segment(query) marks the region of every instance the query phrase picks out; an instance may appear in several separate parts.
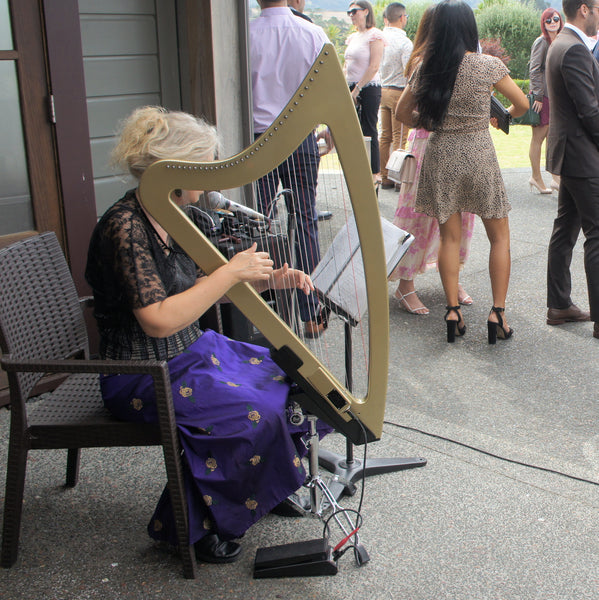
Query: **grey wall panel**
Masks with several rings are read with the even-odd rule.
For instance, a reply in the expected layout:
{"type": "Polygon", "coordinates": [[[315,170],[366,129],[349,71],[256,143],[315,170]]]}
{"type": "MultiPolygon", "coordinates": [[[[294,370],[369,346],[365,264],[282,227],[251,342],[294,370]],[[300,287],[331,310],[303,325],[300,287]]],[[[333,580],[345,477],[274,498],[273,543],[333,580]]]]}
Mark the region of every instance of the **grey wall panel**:
{"type": "Polygon", "coordinates": [[[114,144],[114,136],[120,121],[138,107],[151,104],[166,106],[171,109],[180,109],[179,52],[177,37],[176,3],[172,0],[78,0],[84,60],[84,69],[97,210],[99,216],[129,189],[135,185],[131,179],[126,183],[109,167],[110,153],[114,144]]]}
{"type": "Polygon", "coordinates": [[[87,98],[101,96],[159,93],[159,83],[158,60],[156,56],[140,56],[138,57],[84,58],[84,64],[87,98]]]}
{"type": "Polygon", "coordinates": [[[80,14],[104,14],[108,13],[123,14],[154,14],[155,10],[155,0],[79,0],[79,10],[80,14]]]}
{"type": "Polygon", "coordinates": [[[159,94],[140,94],[131,96],[116,96],[92,98],[88,100],[87,104],[90,132],[92,138],[112,136],[117,129],[119,122],[129,115],[136,107],[147,105],[160,105],[160,98],[159,94]]]}
{"type": "Polygon", "coordinates": [[[100,178],[119,175],[118,171],[110,166],[110,155],[116,142],[116,137],[106,137],[106,138],[91,139],[91,149],[94,178],[100,178]]]}
{"type": "Polygon", "coordinates": [[[131,178],[127,179],[116,177],[96,179],[94,183],[97,211],[98,216],[101,216],[111,205],[123,196],[126,191],[135,187],[137,183],[131,178]]]}
{"type": "Polygon", "coordinates": [[[122,16],[82,15],[80,21],[84,56],[109,56],[126,55],[157,54],[157,38],[155,17],[151,16],[122,16]]]}

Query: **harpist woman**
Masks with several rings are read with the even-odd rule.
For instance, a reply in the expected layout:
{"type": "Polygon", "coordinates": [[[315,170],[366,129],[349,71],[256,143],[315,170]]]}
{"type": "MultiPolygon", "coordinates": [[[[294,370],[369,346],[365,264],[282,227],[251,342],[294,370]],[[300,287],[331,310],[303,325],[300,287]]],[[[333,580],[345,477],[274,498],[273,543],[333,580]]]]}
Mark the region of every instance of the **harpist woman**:
{"type": "MultiPolygon", "coordinates": [[[[234,541],[256,521],[300,487],[305,477],[297,428],[293,431],[286,418],[286,404],[290,385],[265,348],[231,340],[212,331],[201,331],[197,319],[239,282],[250,282],[260,291],[269,288],[299,288],[307,294],[314,290],[311,280],[305,273],[285,266],[275,270],[269,256],[253,247],[234,256],[228,263],[206,277],[140,204],[137,188],[132,190],[108,209],[95,228],[89,250],[86,277],[93,290],[103,359],[167,359],[170,371],[177,424],[184,453],[184,471],[190,523],[190,542],[195,544],[197,558],[210,562],[231,562],[239,558],[240,546],[234,541]]],[[[125,120],[113,157],[138,180],[150,164],[163,158],[200,161],[213,161],[218,142],[214,128],[186,113],[167,111],[159,107],[145,107],[135,111],[125,120]]],[[[151,377],[138,375],[103,376],[101,384],[105,405],[118,418],[129,421],[157,421],[151,377]]],[[[166,489],[148,526],[153,538],[178,543],[169,497],[166,489]]],[[[198,200],[199,191],[174,190],[173,199],[181,208],[198,200]]]]}

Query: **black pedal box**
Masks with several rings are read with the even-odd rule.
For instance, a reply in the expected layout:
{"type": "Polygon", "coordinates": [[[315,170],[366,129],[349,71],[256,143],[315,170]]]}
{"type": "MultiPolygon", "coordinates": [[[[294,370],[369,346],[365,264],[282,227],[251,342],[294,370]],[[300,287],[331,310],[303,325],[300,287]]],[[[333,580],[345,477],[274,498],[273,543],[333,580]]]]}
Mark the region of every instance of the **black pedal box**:
{"type": "Polygon", "coordinates": [[[336,575],[337,571],[337,564],[332,557],[332,549],[327,539],[320,538],[311,540],[257,549],[254,565],[254,578],[294,577],[303,576],[336,575]]]}

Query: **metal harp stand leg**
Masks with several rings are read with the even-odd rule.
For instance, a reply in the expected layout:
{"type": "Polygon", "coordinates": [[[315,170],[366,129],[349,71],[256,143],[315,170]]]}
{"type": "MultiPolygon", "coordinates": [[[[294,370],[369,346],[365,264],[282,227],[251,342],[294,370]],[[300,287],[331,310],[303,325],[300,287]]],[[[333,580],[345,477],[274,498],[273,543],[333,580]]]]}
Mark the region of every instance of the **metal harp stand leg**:
{"type": "MultiPolygon", "coordinates": [[[[352,443],[347,438],[346,443],[346,457],[320,448],[318,455],[319,464],[334,475],[328,485],[329,492],[337,499],[345,495],[352,496],[356,490],[355,482],[363,478],[372,475],[387,473],[424,466],[427,462],[425,458],[397,458],[367,459],[365,463],[361,460],[354,457],[354,451],[352,443]]],[[[345,367],[346,387],[352,391],[352,335],[350,322],[346,319],[344,324],[345,344],[345,367]]]]}

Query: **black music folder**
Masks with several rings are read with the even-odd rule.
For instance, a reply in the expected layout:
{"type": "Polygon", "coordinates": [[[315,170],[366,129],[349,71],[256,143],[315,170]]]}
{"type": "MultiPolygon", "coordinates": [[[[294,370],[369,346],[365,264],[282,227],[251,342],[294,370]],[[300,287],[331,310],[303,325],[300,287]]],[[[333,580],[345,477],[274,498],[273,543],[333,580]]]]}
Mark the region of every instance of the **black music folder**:
{"type": "Polygon", "coordinates": [[[490,117],[494,117],[497,119],[499,128],[509,135],[509,128],[511,120],[511,116],[507,109],[503,105],[494,95],[491,95],[490,113],[490,117]]]}
{"type": "MultiPolygon", "coordinates": [[[[316,267],[311,276],[319,297],[336,313],[357,323],[361,319],[367,308],[367,300],[363,260],[354,216],[341,228],[324,256],[316,267]]],[[[381,217],[385,251],[387,277],[391,274],[414,240],[414,236],[381,217]]]]}

